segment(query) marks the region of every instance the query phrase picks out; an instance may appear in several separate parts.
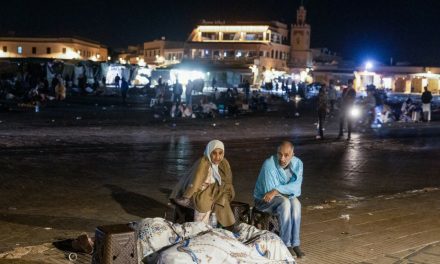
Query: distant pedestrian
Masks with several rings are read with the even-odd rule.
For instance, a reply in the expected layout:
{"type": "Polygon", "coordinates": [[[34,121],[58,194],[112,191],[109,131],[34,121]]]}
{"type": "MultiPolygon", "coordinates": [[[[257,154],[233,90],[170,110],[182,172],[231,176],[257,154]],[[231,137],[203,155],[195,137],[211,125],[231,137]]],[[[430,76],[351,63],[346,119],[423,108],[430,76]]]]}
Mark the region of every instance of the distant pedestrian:
{"type": "Polygon", "coordinates": [[[432,96],[431,92],[429,91],[427,86],[424,87],[424,93],[423,91],[421,99],[422,101],[423,117],[423,121],[428,122],[430,122],[431,118],[431,102],[433,97],[432,96]]]}
{"type": "Polygon", "coordinates": [[[328,93],[328,98],[330,105],[330,112],[332,115],[335,108],[335,104],[337,97],[337,92],[335,88],[334,80],[330,80],[329,84],[328,93]]]}
{"type": "Polygon", "coordinates": [[[183,92],[182,84],[178,82],[180,81],[178,80],[177,79],[175,84],[174,85],[173,90],[173,94],[174,100],[172,101],[178,105],[179,105],[181,101],[181,97],[183,92]]]}
{"type": "Polygon", "coordinates": [[[325,85],[324,85],[320,88],[318,96],[318,105],[317,109],[318,115],[318,131],[319,135],[315,138],[323,140],[324,138],[323,129],[324,123],[328,110],[328,100],[327,95],[325,89],[325,85]]]}
{"type": "Polygon", "coordinates": [[[250,103],[249,102],[250,90],[250,84],[248,80],[245,80],[244,87],[245,96],[246,100],[246,104],[250,103]]]}
{"type": "Polygon", "coordinates": [[[189,80],[186,86],[185,95],[186,102],[187,106],[191,106],[192,104],[192,92],[194,87],[194,83],[190,80],[189,80]]]}
{"type": "Polygon", "coordinates": [[[212,89],[215,90],[216,90],[216,89],[217,85],[216,87],[217,82],[215,77],[213,77],[212,82],[212,89]]]}
{"type": "Polygon", "coordinates": [[[119,75],[117,74],[114,80],[115,88],[120,88],[120,83],[121,79],[119,75]]]}
{"type": "Polygon", "coordinates": [[[66,88],[64,84],[64,81],[61,76],[58,76],[58,80],[57,84],[54,89],[55,90],[56,100],[61,101],[65,99],[66,97],[66,88]]]}
{"type": "Polygon", "coordinates": [[[355,89],[353,87],[353,80],[351,79],[349,80],[348,81],[347,86],[343,91],[341,97],[340,119],[340,123],[338,139],[342,138],[343,136],[343,128],[346,121],[347,124],[347,140],[351,140],[352,121],[349,115],[349,112],[353,106],[355,101],[356,93],[355,89]]]}
{"type": "Polygon", "coordinates": [[[126,101],[127,93],[129,88],[129,84],[128,83],[125,79],[126,78],[122,77],[121,84],[121,94],[123,102],[124,104],[126,101]]]}

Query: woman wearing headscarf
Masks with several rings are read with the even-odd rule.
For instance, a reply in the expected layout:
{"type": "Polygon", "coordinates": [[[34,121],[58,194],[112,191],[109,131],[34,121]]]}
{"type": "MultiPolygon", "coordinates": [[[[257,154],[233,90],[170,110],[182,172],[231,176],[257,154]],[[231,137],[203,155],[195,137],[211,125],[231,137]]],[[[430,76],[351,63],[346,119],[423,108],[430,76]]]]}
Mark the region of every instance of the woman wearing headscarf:
{"type": "Polygon", "coordinates": [[[212,211],[216,214],[219,223],[224,227],[231,227],[235,222],[234,215],[231,209],[230,204],[235,195],[232,180],[232,173],[229,163],[224,157],[224,144],[218,140],[211,140],[205,148],[204,156],[197,160],[187,175],[181,179],[175,188],[171,196],[178,204],[188,207],[192,207],[195,211],[194,216],[194,221],[201,221],[208,223],[209,217],[212,211]]]}

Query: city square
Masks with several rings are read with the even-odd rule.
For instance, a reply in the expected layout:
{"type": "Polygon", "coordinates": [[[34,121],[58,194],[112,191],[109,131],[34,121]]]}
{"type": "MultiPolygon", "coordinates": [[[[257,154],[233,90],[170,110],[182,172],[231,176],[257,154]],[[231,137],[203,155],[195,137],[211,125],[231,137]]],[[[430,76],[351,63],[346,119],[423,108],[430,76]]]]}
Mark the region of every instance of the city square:
{"type": "MultiPolygon", "coordinates": [[[[95,41],[58,34],[56,38],[0,35],[1,88],[0,113],[1,190],[0,195],[0,263],[92,263],[93,254],[59,246],[61,242],[69,242],[82,235],[94,238],[98,227],[132,223],[147,219],[159,218],[174,221],[176,204],[170,197],[177,184],[207,150],[207,143],[215,139],[224,143],[224,157],[229,161],[235,193],[234,199],[256,209],[255,187],[266,158],[279,154],[283,141],[291,142],[293,155],[301,160],[304,168],[300,195],[294,195],[301,203],[301,248],[305,256],[291,254],[285,263],[440,263],[440,180],[439,176],[440,128],[439,64],[427,59],[423,64],[398,63],[398,57],[344,60],[344,49],[337,53],[322,48],[314,49],[313,29],[320,24],[306,15],[319,5],[313,1],[293,1],[290,20],[286,22],[229,22],[213,19],[191,24],[192,32],[185,32],[187,40],[171,41],[162,36],[133,48],[132,43],[123,42],[128,48],[117,50],[95,41]],[[346,100],[350,88],[356,95],[350,105],[346,100]],[[336,98],[331,102],[329,89],[335,89],[336,98]],[[322,117],[321,104],[326,108],[322,117]],[[431,97],[426,104],[427,91],[431,97]]],[[[184,251],[180,263],[199,263],[203,253],[196,257],[184,251]],[[190,255],[193,261],[184,261],[190,255]]],[[[231,263],[214,256],[212,263],[231,263]]],[[[222,223],[217,232],[230,233],[222,223]]],[[[269,263],[281,263],[261,253],[269,263]]],[[[222,186],[221,180],[214,179],[212,184],[222,186]]],[[[332,8],[328,0],[323,6],[332,8]]],[[[261,263],[248,259],[246,263],[261,263]]]]}

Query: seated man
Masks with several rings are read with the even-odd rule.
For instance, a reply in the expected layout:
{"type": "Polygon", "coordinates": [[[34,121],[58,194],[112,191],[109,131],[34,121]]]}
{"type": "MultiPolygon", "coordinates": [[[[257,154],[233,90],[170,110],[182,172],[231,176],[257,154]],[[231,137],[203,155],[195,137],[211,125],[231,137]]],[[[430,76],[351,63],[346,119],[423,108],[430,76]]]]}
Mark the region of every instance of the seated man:
{"type": "Polygon", "coordinates": [[[276,215],[280,226],[280,237],[288,248],[292,255],[299,257],[306,255],[299,249],[300,241],[301,204],[297,198],[301,195],[301,187],[303,175],[303,164],[301,160],[294,156],[294,147],[291,142],[285,141],[279,145],[277,155],[274,155],[265,160],[258,177],[254,191],[255,205],[256,209],[271,214],[276,215]]]}
{"type": "Polygon", "coordinates": [[[185,207],[191,207],[195,210],[194,215],[194,221],[200,221],[208,224],[211,213],[215,213],[219,223],[227,229],[232,230],[235,220],[230,204],[234,197],[235,193],[232,181],[232,172],[229,163],[224,156],[224,144],[218,140],[212,140],[207,144],[203,157],[196,161],[188,174],[181,178],[181,179],[174,189],[170,197],[175,203],[185,207]]]}

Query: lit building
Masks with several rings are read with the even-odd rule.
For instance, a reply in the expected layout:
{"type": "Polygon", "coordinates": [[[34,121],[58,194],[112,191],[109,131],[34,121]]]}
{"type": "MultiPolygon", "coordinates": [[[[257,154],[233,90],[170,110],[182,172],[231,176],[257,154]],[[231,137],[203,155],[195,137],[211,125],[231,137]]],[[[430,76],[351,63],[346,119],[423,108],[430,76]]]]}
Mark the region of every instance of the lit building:
{"type": "Polygon", "coordinates": [[[137,64],[143,66],[147,64],[151,65],[164,66],[172,64],[180,63],[184,56],[184,42],[172,41],[167,41],[163,36],[161,40],[155,40],[146,42],[142,45],[133,46],[129,46],[125,51],[119,52],[118,59],[120,63],[137,64]]]}
{"type": "Polygon", "coordinates": [[[54,38],[32,37],[0,37],[0,58],[8,58],[12,59],[19,58],[38,58],[51,59],[74,60],[82,60],[107,61],[108,56],[108,52],[106,47],[97,42],[76,37],[68,38],[54,38]]]}
{"type": "Polygon", "coordinates": [[[404,66],[392,66],[376,65],[368,70],[364,65],[359,67],[338,65],[321,65],[313,67],[313,80],[317,82],[327,83],[332,79],[341,84],[346,84],[348,79],[354,79],[354,86],[357,91],[364,91],[368,85],[373,85],[380,89],[385,89],[399,93],[422,93],[425,86],[434,94],[440,93],[440,68],[436,67],[404,66]]]}
{"type": "Polygon", "coordinates": [[[167,41],[163,36],[161,40],[156,40],[144,43],[143,48],[145,62],[149,64],[164,65],[179,63],[182,59],[184,55],[184,43],[176,41],[167,41]]]}
{"type": "Polygon", "coordinates": [[[255,65],[261,70],[287,70],[287,61],[290,55],[290,47],[288,43],[288,30],[287,25],[276,21],[266,22],[239,22],[233,23],[204,21],[196,27],[190,35],[185,45],[185,51],[188,56],[188,59],[220,65],[240,65],[248,70],[250,66],[255,65]]]}

